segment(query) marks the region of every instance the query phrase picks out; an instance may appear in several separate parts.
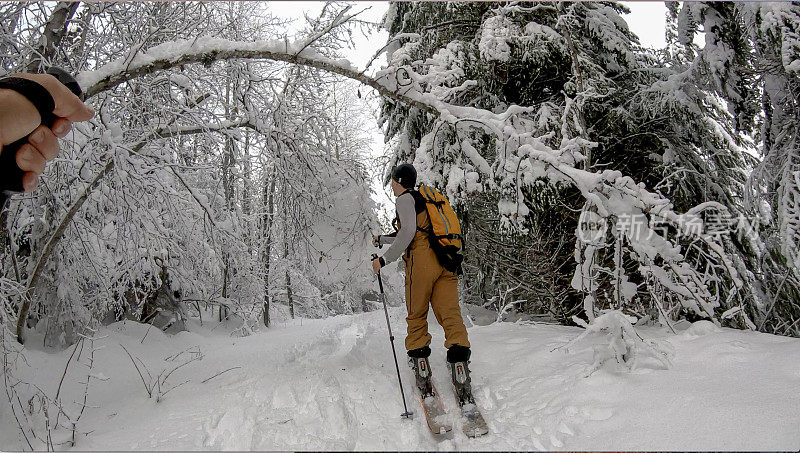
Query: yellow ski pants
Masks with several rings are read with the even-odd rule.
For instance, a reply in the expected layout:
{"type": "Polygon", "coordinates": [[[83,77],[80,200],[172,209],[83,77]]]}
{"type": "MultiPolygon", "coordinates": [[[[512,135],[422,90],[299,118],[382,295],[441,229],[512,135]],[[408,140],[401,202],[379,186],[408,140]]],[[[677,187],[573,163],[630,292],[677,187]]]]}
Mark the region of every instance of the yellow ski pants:
{"type": "Polygon", "coordinates": [[[406,273],[405,280],[405,294],[407,313],[407,336],[405,340],[406,349],[410,350],[429,346],[432,338],[428,331],[427,317],[429,306],[433,308],[436,319],[445,331],[445,349],[455,344],[470,347],[466,328],[462,318],[459,304],[457,275],[443,268],[439,263],[434,251],[422,241],[415,241],[409,252],[404,255],[406,273]]]}

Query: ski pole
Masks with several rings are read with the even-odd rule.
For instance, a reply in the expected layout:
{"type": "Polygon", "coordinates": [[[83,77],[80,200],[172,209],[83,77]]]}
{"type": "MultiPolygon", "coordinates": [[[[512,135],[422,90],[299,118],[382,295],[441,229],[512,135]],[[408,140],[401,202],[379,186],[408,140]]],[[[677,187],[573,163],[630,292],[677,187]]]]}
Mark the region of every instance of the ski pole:
{"type": "MultiPolygon", "coordinates": [[[[400,417],[410,418],[413,416],[413,412],[409,411],[407,407],[397,358],[394,343],[394,337],[392,333],[385,296],[380,270],[377,274],[379,285],[381,298],[383,305],[389,333],[390,343],[391,343],[394,360],[396,366],[397,374],[401,395],[403,402],[405,412],[400,417]]],[[[376,254],[372,254],[373,260],[378,258],[376,254]]]]}

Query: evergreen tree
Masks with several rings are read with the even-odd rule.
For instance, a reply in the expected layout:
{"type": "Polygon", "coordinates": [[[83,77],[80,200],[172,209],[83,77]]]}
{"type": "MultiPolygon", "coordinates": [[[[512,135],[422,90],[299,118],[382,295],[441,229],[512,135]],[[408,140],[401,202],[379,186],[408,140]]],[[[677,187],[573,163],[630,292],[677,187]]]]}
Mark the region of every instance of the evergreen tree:
{"type": "Polygon", "coordinates": [[[753,138],[746,146],[759,160],[750,162],[751,172],[737,192],[735,207],[742,215],[738,224],[747,228],[731,240],[731,246],[746,251],[735,264],[741,269],[751,295],[747,308],[759,328],[778,333],[800,335],[796,321],[800,316],[797,302],[800,296],[797,226],[800,222],[797,206],[797,164],[800,79],[800,5],[796,2],[770,3],[686,2],[680,6],[673,4],[671,10],[676,36],[684,46],[689,47],[701,24],[706,44],[687,65],[699,86],[723,100],[736,131],[753,138]]]}
{"type": "MultiPolygon", "coordinates": [[[[577,211],[592,210],[576,186],[549,182],[529,164],[522,141],[532,139],[533,147],[545,146],[560,153],[560,161],[591,172],[615,170],[669,198],[669,206],[684,211],[711,200],[739,212],[748,162],[743,148],[748,142],[735,130],[748,128],[744,116],[735,119],[709,87],[691,80],[700,70],[677,57],[657,55],[641,47],[621,16],[626,7],[613,2],[409,4],[392,3],[385,25],[390,32],[389,63],[398,68],[397,79],[404,79],[403,66],[414,67],[415,79],[426,91],[450,103],[501,112],[517,104],[529,113],[509,122],[528,135],[516,138],[507,131],[488,131],[478,118],[470,125],[435,118],[387,100],[382,108],[386,134],[395,144],[395,161],[414,161],[424,181],[445,189],[465,219],[467,238],[466,280],[474,298],[485,299],[502,288],[517,287],[519,296],[532,291],[542,298],[525,306],[528,310],[549,311],[566,321],[576,313],[621,304],[636,313],[675,318],[683,304],[657,300],[664,289],[654,282],[648,266],[641,268],[642,255],[622,253],[624,239],[609,233],[599,250],[576,243],[577,211]],[[592,263],[585,276],[573,275],[565,265],[574,256],[581,263],[592,263]],[[470,245],[489,253],[470,254],[470,245]],[[496,267],[512,269],[496,276],[496,267]]],[[[727,253],[748,254],[732,245],[717,260],[726,264],[712,273],[733,273],[726,287],[717,286],[706,296],[724,300],[742,285],[727,253]]],[[[723,86],[745,106],[753,105],[746,79],[730,75],[723,86]]],[[[682,257],[701,268],[713,265],[703,260],[710,246],[694,246],[696,250],[682,257]]],[[[693,210],[693,215],[710,216],[715,209],[693,210]]],[[[646,216],[644,223],[657,224],[657,216],[646,216]]],[[[707,316],[715,316],[711,308],[698,309],[707,316]]],[[[637,220],[615,218],[615,224],[637,220]]],[[[694,282],[704,288],[711,280],[694,282]]],[[[735,65],[747,60],[737,57],[735,65]]]]}

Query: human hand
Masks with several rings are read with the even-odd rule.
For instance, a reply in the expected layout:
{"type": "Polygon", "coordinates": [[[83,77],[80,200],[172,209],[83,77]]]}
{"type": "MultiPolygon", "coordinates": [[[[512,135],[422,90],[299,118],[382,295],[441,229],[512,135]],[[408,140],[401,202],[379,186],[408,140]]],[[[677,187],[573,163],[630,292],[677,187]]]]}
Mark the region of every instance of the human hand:
{"type": "Polygon", "coordinates": [[[372,245],[376,247],[379,245],[379,240],[377,236],[373,235],[372,238],[372,245]]]}
{"type": "MultiPolygon", "coordinates": [[[[4,152],[2,148],[30,135],[28,140],[17,149],[14,159],[3,159],[5,165],[12,161],[23,171],[22,186],[26,192],[33,190],[38,184],[39,175],[43,172],[46,162],[53,160],[58,155],[59,149],[58,138],[63,137],[70,131],[73,122],[88,120],[94,116],[94,111],[83,103],[80,99],[54,76],[47,74],[37,74],[17,73],[8,76],[31,80],[45,88],[52,97],[54,102],[53,113],[56,117],[51,126],[44,125],[39,111],[25,96],[11,89],[0,89],[0,153],[4,152]]],[[[0,168],[0,172],[7,173],[12,170],[8,168],[0,168]]]]}
{"type": "Polygon", "coordinates": [[[382,258],[377,257],[372,259],[372,266],[373,270],[376,275],[380,273],[380,269],[383,267],[381,262],[382,258]]]}

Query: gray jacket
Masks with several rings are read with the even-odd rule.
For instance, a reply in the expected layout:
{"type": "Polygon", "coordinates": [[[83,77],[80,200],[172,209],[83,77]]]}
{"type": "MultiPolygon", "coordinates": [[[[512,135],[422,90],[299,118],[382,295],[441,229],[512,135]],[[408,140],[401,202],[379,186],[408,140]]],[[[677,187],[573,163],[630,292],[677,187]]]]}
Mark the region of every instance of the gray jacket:
{"type": "Polygon", "coordinates": [[[382,245],[387,244],[392,244],[382,257],[387,264],[399,258],[411,243],[417,230],[417,216],[415,206],[415,201],[411,193],[407,192],[398,197],[396,201],[396,209],[400,224],[400,229],[395,236],[388,236],[382,235],[378,236],[378,243],[382,245]]]}

